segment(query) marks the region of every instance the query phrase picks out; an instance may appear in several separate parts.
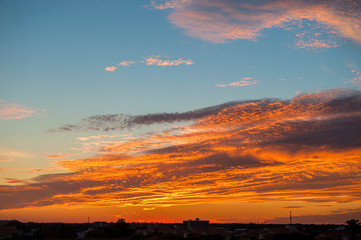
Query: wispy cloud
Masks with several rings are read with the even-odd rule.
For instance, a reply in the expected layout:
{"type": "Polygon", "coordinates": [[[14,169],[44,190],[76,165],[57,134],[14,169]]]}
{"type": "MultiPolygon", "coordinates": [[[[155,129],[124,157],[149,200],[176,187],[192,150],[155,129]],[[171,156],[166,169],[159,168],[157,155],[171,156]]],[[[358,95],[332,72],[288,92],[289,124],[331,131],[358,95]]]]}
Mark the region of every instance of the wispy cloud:
{"type": "Polygon", "coordinates": [[[48,132],[56,132],[79,131],[108,131],[128,129],[145,125],[160,124],[178,122],[195,120],[213,114],[221,109],[225,107],[235,105],[240,103],[238,102],[232,102],[210,107],[209,107],[181,113],[161,113],[141,115],[135,115],[137,116],[122,114],[117,114],[97,115],[91,116],[87,118],[82,119],[79,123],[73,124],[66,124],[58,128],[53,129],[49,129],[48,132]]]}
{"type": "Polygon", "coordinates": [[[359,85],[360,88],[361,86],[361,70],[358,70],[358,71],[354,69],[352,69],[351,71],[355,76],[356,74],[356,76],[352,78],[353,79],[349,81],[354,84],[359,85]]]}
{"type": "Polygon", "coordinates": [[[352,83],[356,85],[360,85],[358,86],[361,87],[361,76],[357,76],[353,78],[349,81],[352,83]]]}
{"type": "Polygon", "coordinates": [[[99,144],[99,153],[92,157],[81,159],[60,160],[56,164],[70,172],[65,174],[47,174],[29,180],[29,184],[14,186],[0,185],[0,206],[4,209],[32,206],[63,205],[99,206],[140,205],[149,208],[161,206],[225,201],[250,202],[284,201],[289,206],[301,205],[306,202],[324,203],[331,204],[339,202],[361,202],[361,177],[359,173],[361,149],[361,122],[361,92],[356,90],[335,89],[311,94],[302,94],[289,100],[265,99],[230,103],[182,113],[164,113],[135,116],[121,115],[103,115],[86,118],[79,124],[65,130],[100,130],[111,129],[115,130],[159,123],[175,123],[181,121],[190,121],[182,126],[172,126],[158,132],[146,134],[137,138],[110,144],[99,144]]]}
{"type": "Polygon", "coordinates": [[[223,87],[236,86],[240,87],[245,86],[255,85],[259,82],[256,80],[252,80],[252,78],[246,77],[248,78],[244,78],[238,82],[236,82],[225,84],[216,84],[215,87],[223,87]]]}
{"type": "Polygon", "coordinates": [[[58,154],[51,154],[47,156],[47,158],[56,159],[61,158],[65,158],[69,156],[61,153],[56,153],[58,154]]]}
{"type": "Polygon", "coordinates": [[[25,180],[22,180],[10,178],[4,178],[5,181],[9,184],[27,184],[29,183],[25,180]]]}
{"type": "Polygon", "coordinates": [[[298,48],[307,49],[313,50],[311,49],[328,48],[334,48],[339,46],[339,43],[335,42],[337,41],[328,40],[328,41],[316,39],[311,39],[313,40],[297,40],[295,45],[297,49],[298,48]]]}
{"type": "Polygon", "coordinates": [[[133,65],[134,63],[135,65],[135,62],[130,60],[126,61],[123,61],[118,63],[117,66],[113,66],[107,67],[104,69],[107,71],[113,72],[121,66],[126,66],[128,67],[133,65]]]}
{"type": "Polygon", "coordinates": [[[105,70],[108,71],[113,72],[118,68],[115,66],[109,66],[111,67],[106,67],[105,70]]]}
{"type": "Polygon", "coordinates": [[[349,82],[356,85],[360,85],[358,86],[361,87],[361,70],[359,70],[357,65],[355,64],[348,64],[351,72],[353,76],[351,79],[344,79],[347,81],[344,83],[348,83],[349,82]]]}
{"type": "Polygon", "coordinates": [[[26,152],[16,149],[9,148],[0,146],[0,161],[12,161],[15,159],[27,159],[31,158],[38,157],[37,155],[32,153],[26,152]]]}
{"type": "Polygon", "coordinates": [[[185,60],[181,58],[180,58],[176,60],[161,60],[159,56],[152,56],[147,58],[143,61],[141,61],[147,65],[167,66],[177,66],[183,64],[188,65],[192,65],[194,64],[192,60],[188,59],[189,60],[185,60]]]}
{"type": "Polygon", "coordinates": [[[359,14],[361,7],[359,1],[340,0],[342,1],[330,0],[315,1],[301,0],[293,1],[283,0],[259,1],[255,2],[238,0],[209,1],[167,0],[165,1],[153,1],[152,6],[156,9],[170,9],[171,12],[169,18],[170,22],[185,30],[187,35],[216,43],[222,43],[230,40],[245,39],[255,39],[261,36],[263,30],[274,28],[282,28],[286,30],[300,30],[298,34],[301,38],[296,42],[296,46],[300,48],[328,48],[335,47],[339,45],[337,38],[347,38],[361,44],[361,20],[359,14]],[[302,31],[304,30],[303,22],[307,21],[315,29],[305,36],[302,31]]]}
{"type": "Polygon", "coordinates": [[[180,1],[176,0],[162,1],[157,0],[159,1],[152,0],[151,2],[150,0],[150,6],[154,8],[159,10],[172,9],[176,7],[183,2],[186,2],[187,0],[180,1]]]}
{"type": "Polygon", "coordinates": [[[37,110],[31,109],[16,103],[4,103],[6,102],[0,100],[0,119],[6,120],[15,119],[20,119],[32,116],[36,114],[38,115],[42,115],[43,114],[45,110],[37,110]]]}
{"type": "Polygon", "coordinates": [[[121,62],[120,62],[116,65],[121,66],[130,66],[136,63],[133,61],[123,61],[121,62]]]}
{"type": "Polygon", "coordinates": [[[11,159],[6,158],[2,157],[1,159],[0,157],[0,162],[11,161],[11,159]]]}
{"type": "MultiPolygon", "coordinates": [[[[177,66],[182,64],[187,65],[193,65],[194,63],[191,59],[187,59],[187,60],[181,58],[174,60],[164,60],[160,59],[160,56],[153,56],[152,54],[152,56],[145,58],[146,59],[139,62],[148,65],[167,66],[177,66]]],[[[117,64],[117,66],[113,66],[107,67],[104,69],[107,71],[113,72],[121,66],[125,66],[128,67],[133,65],[137,63],[134,61],[122,61],[117,64]]]]}

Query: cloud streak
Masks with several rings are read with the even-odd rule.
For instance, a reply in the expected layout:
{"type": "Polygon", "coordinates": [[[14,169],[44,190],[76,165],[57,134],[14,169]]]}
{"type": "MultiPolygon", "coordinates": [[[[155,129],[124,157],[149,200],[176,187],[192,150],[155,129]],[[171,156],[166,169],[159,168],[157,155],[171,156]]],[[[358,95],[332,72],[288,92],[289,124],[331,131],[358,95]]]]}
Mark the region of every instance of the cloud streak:
{"type": "MultiPolygon", "coordinates": [[[[80,124],[65,130],[74,131],[84,126],[84,130],[121,129],[153,124],[188,121],[181,126],[166,127],[164,130],[123,141],[99,144],[97,156],[81,159],[70,159],[56,161],[60,168],[67,169],[68,173],[43,175],[29,180],[27,184],[13,186],[7,185],[0,186],[0,206],[4,209],[54,205],[73,206],[120,206],[118,205],[153,207],[201,203],[236,202],[240,203],[269,202],[273,201],[284,202],[289,206],[298,206],[307,203],[321,203],[334,204],[346,202],[357,204],[361,202],[361,177],[359,173],[361,150],[361,122],[361,92],[356,90],[335,89],[312,94],[302,94],[289,100],[269,99],[229,103],[182,113],[167,113],[136,116],[110,115],[95,116],[85,119],[80,124]]],[[[82,138],[82,142],[93,141],[98,138],[82,138]]]]}
{"type": "Polygon", "coordinates": [[[241,87],[246,86],[255,85],[259,82],[256,80],[252,80],[252,78],[244,78],[238,82],[235,82],[227,84],[216,84],[215,87],[225,87],[236,86],[241,87]]]}
{"type": "Polygon", "coordinates": [[[116,65],[121,66],[130,66],[136,63],[133,61],[123,61],[121,62],[120,62],[116,65]]]}
{"type": "Polygon", "coordinates": [[[220,105],[209,107],[181,113],[161,113],[141,115],[131,116],[133,115],[119,114],[95,115],[81,120],[79,123],[73,124],[66,124],[58,128],[46,130],[49,132],[57,132],[80,131],[109,131],[129,129],[136,127],[144,126],[155,124],[160,124],[178,122],[190,121],[198,119],[215,113],[221,109],[225,107],[235,105],[240,102],[231,102],[220,105]]]}
{"type": "MultiPolygon", "coordinates": [[[[160,59],[160,56],[153,56],[153,55],[146,58],[145,59],[145,60],[139,62],[149,66],[153,65],[158,66],[163,66],[161,67],[169,66],[188,65],[192,65],[195,63],[190,59],[185,59],[181,58],[174,60],[164,60],[160,59]]],[[[129,67],[137,63],[134,61],[129,61],[131,60],[127,61],[123,61],[118,63],[117,66],[113,66],[107,67],[104,69],[107,71],[113,72],[119,68],[117,67],[121,67],[121,66],[125,67],[129,67]]]]}
{"type": "Polygon", "coordinates": [[[181,58],[176,60],[161,60],[159,56],[152,56],[148,58],[147,57],[143,63],[145,63],[147,65],[167,66],[177,66],[182,64],[187,65],[192,65],[194,64],[191,59],[185,60],[181,58]]]}
{"type": "Polygon", "coordinates": [[[244,39],[254,40],[261,36],[263,30],[274,28],[280,28],[288,30],[297,29],[298,31],[297,35],[302,37],[296,40],[296,47],[303,48],[329,48],[339,46],[337,38],[345,38],[353,40],[354,42],[361,43],[361,23],[360,12],[361,6],[358,1],[342,0],[343,1],[329,0],[318,1],[300,0],[293,1],[283,0],[259,1],[255,2],[243,0],[220,0],[208,1],[170,0],[159,2],[152,2],[153,8],[161,10],[170,9],[169,20],[171,23],[185,30],[187,35],[216,43],[223,43],[231,40],[244,39]],[[304,34],[305,21],[313,30],[308,34],[304,34]]]}
{"type": "Polygon", "coordinates": [[[5,120],[20,119],[30,117],[36,114],[41,115],[42,112],[44,112],[44,110],[39,110],[39,111],[27,108],[27,107],[20,105],[16,103],[6,103],[0,100],[0,119],[5,120]]]}

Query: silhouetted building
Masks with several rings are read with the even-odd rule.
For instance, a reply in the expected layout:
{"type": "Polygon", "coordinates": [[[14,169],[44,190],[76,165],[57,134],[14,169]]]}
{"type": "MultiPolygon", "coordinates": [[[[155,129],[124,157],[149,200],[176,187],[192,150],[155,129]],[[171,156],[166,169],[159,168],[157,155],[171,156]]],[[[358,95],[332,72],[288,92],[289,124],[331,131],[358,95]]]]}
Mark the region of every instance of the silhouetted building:
{"type": "Polygon", "coordinates": [[[188,228],[189,229],[193,228],[194,227],[204,227],[209,226],[209,221],[207,220],[199,220],[199,218],[196,218],[196,220],[187,220],[183,221],[183,226],[188,228]]]}

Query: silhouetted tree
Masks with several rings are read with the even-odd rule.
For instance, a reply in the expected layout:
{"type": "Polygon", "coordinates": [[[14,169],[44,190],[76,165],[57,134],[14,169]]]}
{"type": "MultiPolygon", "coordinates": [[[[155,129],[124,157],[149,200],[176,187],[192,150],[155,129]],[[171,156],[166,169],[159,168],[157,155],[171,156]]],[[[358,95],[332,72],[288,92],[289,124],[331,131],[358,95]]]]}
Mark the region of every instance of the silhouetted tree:
{"type": "Polygon", "coordinates": [[[353,237],[360,229],[360,224],[358,219],[351,219],[346,221],[347,227],[347,228],[353,237]]]}

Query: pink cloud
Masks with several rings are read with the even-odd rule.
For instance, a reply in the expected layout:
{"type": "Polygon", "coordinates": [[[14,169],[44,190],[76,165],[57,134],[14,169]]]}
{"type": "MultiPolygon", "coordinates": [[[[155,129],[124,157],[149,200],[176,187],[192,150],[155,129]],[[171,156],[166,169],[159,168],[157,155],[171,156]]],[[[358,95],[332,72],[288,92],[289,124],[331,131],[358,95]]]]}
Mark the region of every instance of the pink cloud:
{"type": "MultiPolygon", "coordinates": [[[[295,1],[281,0],[259,1],[255,3],[251,1],[230,0],[214,1],[207,1],[171,0],[160,3],[153,2],[154,9],[172,9],[169,18],[170,22],[183,29],[187,35],[216,43],[222,43],[230,40],[245,39],[255,39],[262,35],[262,30],[273,28],[282,28],[286,30],[303,27],[301,22],[309,21],[312,26],[316,26],[318,30],[310,34],[318,39],[311,41],[302,41],[298,43],[300,46],[316,48],[324,48],[337,47],[338,43],[332,42],[339,38],[346,38],[361,43],[361,20],[359,16],[360,4],[358,1],[341,0],[342,1],[331,0],[315,1],[299,0],[295,1]]],[[[303,37],[305,33],[300,33],[297,37],[303,37]]]]}
{"type": "Polygon", "coordinates": [[[181,58],[180,58],[177,60],[173,60],[171,61],[167,60],[163,60],[159,59],[159,56],[152,56],[148,58],[147,58],[142,62],[148,65],[168,66],[177,66],[181,64],[189,65],[193,65],[194,64],[191,59],[185,60],[181,58]]]}
{"type": "Polygon", "coordinates": [[[35,114],[37,111],[30,109],[18,104],[14,103],[6,103],[0,102],[0,119],[6,120],[13,119],[19,119],[29,117],[35,114]]]}
{"type": "Polygon", "coordinates": [[[238,82],[235,82],[227,84],[218,84],[214,85],[217,87],[221,87],[238,86],[240,87],[245,86],[256,85],[258,83],[257,80],[250,80],[253,78],[244,78],[238,82]]]}
{"type": "Polygon", "coordinates": [[[298,40],[295,45],[297,49],[298,48],[308,49],[325,48],[334,48],[340,45],[335,41],[327,41],[315,39],[312,39],[308,41],[302,40],[298,40]]]}
{"type": "Polygon", "coordinates": [[[118,68],[114,66],[109,66],[111,67],[106,67],[105,70],[108,71],[113,72],[118,68]]]}
{"type": "Polygon", "coordinates": [[[352,79],[344,79],[346,80],[345,83],[351,83],[356,85],[360,85],[358,86],[361,87],[361,71],[356,70],[357,68],[357,67],[354,63],[354,65],[348,67],[353,68],[352,70],[351,68],[351,72],[353,75],[352,79]]]}
{"type": "Polygon", "coordinates": [[[123,61],[121,62],[120,62],[116,65],[121,66],[130,66],[136,63],[133,61],[123,61]]]}
{"type": "Polygon", "coordinates": [[[351,81],[350,79],[350,82],[356,85],[360,85],[358,86],[361,87],[361,76],[356,76],[358,77],[354,77],[351,81]]]}

